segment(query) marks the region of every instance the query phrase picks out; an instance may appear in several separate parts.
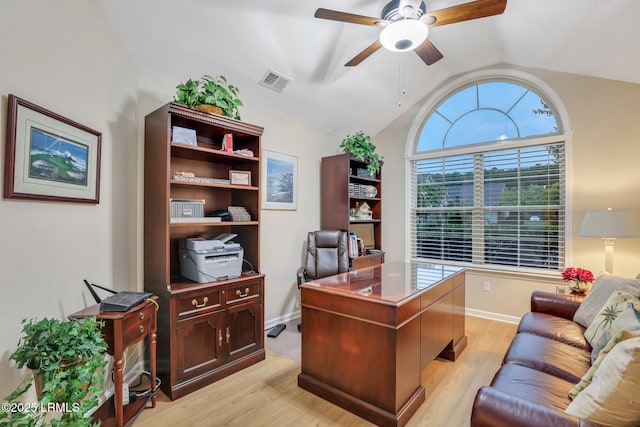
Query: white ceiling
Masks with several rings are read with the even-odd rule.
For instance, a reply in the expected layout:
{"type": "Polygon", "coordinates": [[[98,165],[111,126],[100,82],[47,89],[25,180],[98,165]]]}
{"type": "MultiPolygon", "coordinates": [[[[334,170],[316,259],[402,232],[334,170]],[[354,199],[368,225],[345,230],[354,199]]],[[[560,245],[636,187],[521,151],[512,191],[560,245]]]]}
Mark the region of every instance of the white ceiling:
{"type": "MultiPolygon", "coordinates": [[[[497,16],[432,28],[428,36],[445,57],[428,67],[413,52],[395,53],[381,49],[356,67],[343,67],[345,63],[378,38],[378,28],[313,18],[313,14],[318,7],[375,17],[379,16],[386,0],[271,0],[249,1],[213,0],[96,0],[114,31],[121,39],[143,73],[178,83],[207,74],[223,74],[240,89],[240,97],[247,106],[268,111],[342,135],[360,130],[373,135],[385,127],[406,109],[451,76],[495,64],[504,63],[640,83],[640,0],[509,0],[505,12],[497,16]],[[281,95],[257,84],[270,68],[293,79],[281,95]],[[400,98],[401,80],[408,92],[400,98]]],[[[436,10],[465,2],[465,0],[434,0],[427,3],[427,10],[436,10]]]]}

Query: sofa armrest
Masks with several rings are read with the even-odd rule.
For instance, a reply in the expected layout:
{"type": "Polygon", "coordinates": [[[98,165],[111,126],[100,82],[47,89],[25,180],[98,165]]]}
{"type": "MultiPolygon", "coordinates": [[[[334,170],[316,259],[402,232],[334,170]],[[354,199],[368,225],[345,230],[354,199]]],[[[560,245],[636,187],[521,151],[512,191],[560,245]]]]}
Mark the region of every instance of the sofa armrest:
{"type": "Polygon", "coordinates": [[[531,296],[531,311],[536,312],[549,314],[569,320],[573,320],[573,316],[580,305],[584,297],[568,294],[558,294],[550,292],[540,291],[534,291],[531,296]]]}
{"type": "Polygon", "coordinates": [[[534,403],[506,393],[492,387],[481,387],[476,395],[471,416],[471,427],[538,427],[543,426],[566,427],[597,427],[598,425],[587,420],[581,419],[549,407],[534,403]]]}

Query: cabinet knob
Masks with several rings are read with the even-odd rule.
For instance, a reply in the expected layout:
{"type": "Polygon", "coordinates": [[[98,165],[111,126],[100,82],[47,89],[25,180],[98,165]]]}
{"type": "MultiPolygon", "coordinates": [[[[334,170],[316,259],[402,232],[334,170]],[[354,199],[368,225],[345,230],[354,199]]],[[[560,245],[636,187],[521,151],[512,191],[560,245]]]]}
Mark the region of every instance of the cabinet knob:
{"type": "Polygon", "coordinates": [[[245,288],[245,292],[243,294],[240,289],[236,290],[236,295],[242,298],[248,296],[249,292],[249,287],[245,288]]]}
{"type": "Polygon", "coordinates": [[[219,329],[218,332],[218,338],[219,346],[221,347],[223,342],[222,329],[219,329]]]}
{"type": "Polygon", "coordinates": [[[197,308],[200,308],[205,307],[208,301],[208,297],[204,296],[203,301],[200,305],[196,299],[193,299],[191,304],[197,308]]]}
{"type": "Polygon", "coordinates": [[[143,320],[145,316],[143,312],[141,312],[139,313],[139,317],[142,321],[143,320]]]}
{"type": "Polygon", "coordinates": [[[144,326],[142,324],[141,326],[140,324],[139,329],[140,334],[143,334],[145,329],[144,330],[144,326]]]}

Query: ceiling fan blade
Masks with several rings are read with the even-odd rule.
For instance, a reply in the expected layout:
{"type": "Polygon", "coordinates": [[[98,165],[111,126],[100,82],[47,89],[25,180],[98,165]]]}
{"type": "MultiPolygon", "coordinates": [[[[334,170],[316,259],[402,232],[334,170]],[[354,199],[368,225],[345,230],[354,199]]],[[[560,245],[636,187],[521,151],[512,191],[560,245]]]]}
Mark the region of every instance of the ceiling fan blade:
{"type": "Polygon", "coordinates": [[[359,64],[383,46],[378,38],[377,40],[361,52],[348,62],[344,66],[355,66],[359,64]]]}
{"type": "Polygon", "coordinates": [[[419,57],[428,65],[431,65],[439,60],[443,58],[442,53],[427,39],[414,50],[419,57]]]}
{"type": "Polygon", "coordinates": [[[477,0],[459,5],[426,13],[421,19],[431,27],[440,26],[469,20],[502,14],[506,8],[507,0],[477,0]],[[435,17],[435,23],[429,22],[435,17]]]}
{"type": "Polygon", "coordinates": [[[375,26],[384,26],[389,23],[385,20],[380,18],[376,18],[359,15],[343,12],[320,8],[318,8],[314,15],[317,18],[332,20],[364,25],[375,26]]]}

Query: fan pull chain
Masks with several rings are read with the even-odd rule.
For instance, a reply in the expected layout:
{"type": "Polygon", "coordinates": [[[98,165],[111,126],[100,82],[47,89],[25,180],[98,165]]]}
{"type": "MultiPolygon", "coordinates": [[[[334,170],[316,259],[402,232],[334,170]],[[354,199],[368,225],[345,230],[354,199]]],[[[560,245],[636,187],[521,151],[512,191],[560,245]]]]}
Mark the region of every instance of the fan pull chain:
{"type": "Polygon", "coordinates": [[[398,92],[398,107],[401,108],[402,106],[402,98],[406,93],[406,84],[404,64],[404,58],[403,60],[404,55],[398,54],[399,59],[398,92]]]}

